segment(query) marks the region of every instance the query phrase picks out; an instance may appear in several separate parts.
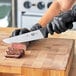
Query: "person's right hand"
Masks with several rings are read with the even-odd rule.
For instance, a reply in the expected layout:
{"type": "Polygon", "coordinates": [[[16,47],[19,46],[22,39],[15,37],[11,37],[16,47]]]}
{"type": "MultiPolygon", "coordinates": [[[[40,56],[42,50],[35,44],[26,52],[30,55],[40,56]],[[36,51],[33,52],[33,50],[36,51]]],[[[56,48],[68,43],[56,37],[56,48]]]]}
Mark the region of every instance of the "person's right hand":
{"type": "Polygon", "coordinates": [[[72,29],[73,25],[72,22],[73,24],[74,19],[72,15],[71,14],[71,9],[70,11],[64,12],[60,14],[56,17],[54,17],[54,19],[52,21],[48,26],[50,29],[51,31],[52,29],[53,34],[55,32],[59,34],[60,33],[64,32],[69,29],[72,29]]]}

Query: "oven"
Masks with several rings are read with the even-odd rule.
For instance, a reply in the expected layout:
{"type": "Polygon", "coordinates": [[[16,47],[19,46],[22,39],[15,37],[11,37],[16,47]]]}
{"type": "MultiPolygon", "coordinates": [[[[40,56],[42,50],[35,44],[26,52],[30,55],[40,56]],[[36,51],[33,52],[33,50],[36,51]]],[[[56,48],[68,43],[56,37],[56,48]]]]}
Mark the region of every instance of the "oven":
{"type": "Polygon", "coordinates": [[[30,29],[33,25],[37,23],[38,21],[44,14],[47,10],[51,4],[53,0],[17,0],[17,27],[21,28],[25,28],[23,27],[30,29]]]}

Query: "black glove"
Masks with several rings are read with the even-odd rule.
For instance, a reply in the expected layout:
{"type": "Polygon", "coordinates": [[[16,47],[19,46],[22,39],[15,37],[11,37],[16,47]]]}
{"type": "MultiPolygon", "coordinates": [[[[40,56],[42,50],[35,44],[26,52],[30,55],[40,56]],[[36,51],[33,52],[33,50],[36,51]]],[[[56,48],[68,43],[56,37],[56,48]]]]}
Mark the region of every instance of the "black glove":
{"type": "Polygon", "coordinates": [[[72,13],[70,9],[69,11],[61,13],[59,16],[55,17],[54,18],[52,22],[46,27],[48,27],[51,34],[53,34],[55,32],[59,34],[60,33],[64,32],[69,29],[72,29],[73,25],[72,22],[73,24],[74,19],[72,15],[70,14],[72,13]]]}
{"type": "Polygon", "coordinates": [[[25,28],[20,28],[22,29],[17,29],[13,31],[10,37],[16,36],[24,33],[31,32],[29,30],[25,28]]]}
{"type": "Polygon", "coordinates": [[[76,5],[74,5],[72,9],[71,14],[72,15],[74,19],[73,22],[76,22],[76,5]]]}
{"type": "Polygon", "coordinates": [[[40,24],[38,23],[34,25],[31,29],[31,31],[34,31],[39,29],[42,28],[40,24]]]}

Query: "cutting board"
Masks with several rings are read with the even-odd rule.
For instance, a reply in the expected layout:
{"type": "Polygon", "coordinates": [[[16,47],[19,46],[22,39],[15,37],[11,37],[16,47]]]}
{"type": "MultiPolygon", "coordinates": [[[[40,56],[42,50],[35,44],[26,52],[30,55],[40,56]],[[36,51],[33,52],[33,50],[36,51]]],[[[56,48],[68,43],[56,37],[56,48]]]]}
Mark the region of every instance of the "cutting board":
{"type": "Polygon", "coordinates": [[[0,72],[4,73],[17,74],[21,75],[22,76],[68,76],[72,62],[73,58],[74,46],[74,40],[68,39],[60,39],[48,38],[41,40],[35,41],[30,44],[28,48],[25,52],[25,56],[24,57],[19,59],[11,58],[7,58],[5,57],[6,51],[8,47],[8,45],[2,42],[2,38],[3,39],[10,36],[8,35],[10,34],[4,33],[2,34],[1,32],[0,37],[0,72]]]}

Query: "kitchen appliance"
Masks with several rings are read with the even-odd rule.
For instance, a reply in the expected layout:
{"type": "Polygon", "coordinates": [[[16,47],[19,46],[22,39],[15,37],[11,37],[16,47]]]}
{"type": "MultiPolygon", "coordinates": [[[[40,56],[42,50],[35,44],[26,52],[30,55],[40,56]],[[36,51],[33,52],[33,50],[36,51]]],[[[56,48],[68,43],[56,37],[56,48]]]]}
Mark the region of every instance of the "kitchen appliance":
{"type": "Polygon", "coordinates": [[[17,27],[21,28],[25,28],[23,27],[30,29],[34,24],[38,22],[38,21],[44,14],[51,4],[53,0],[17,0],[17,27]]]}

